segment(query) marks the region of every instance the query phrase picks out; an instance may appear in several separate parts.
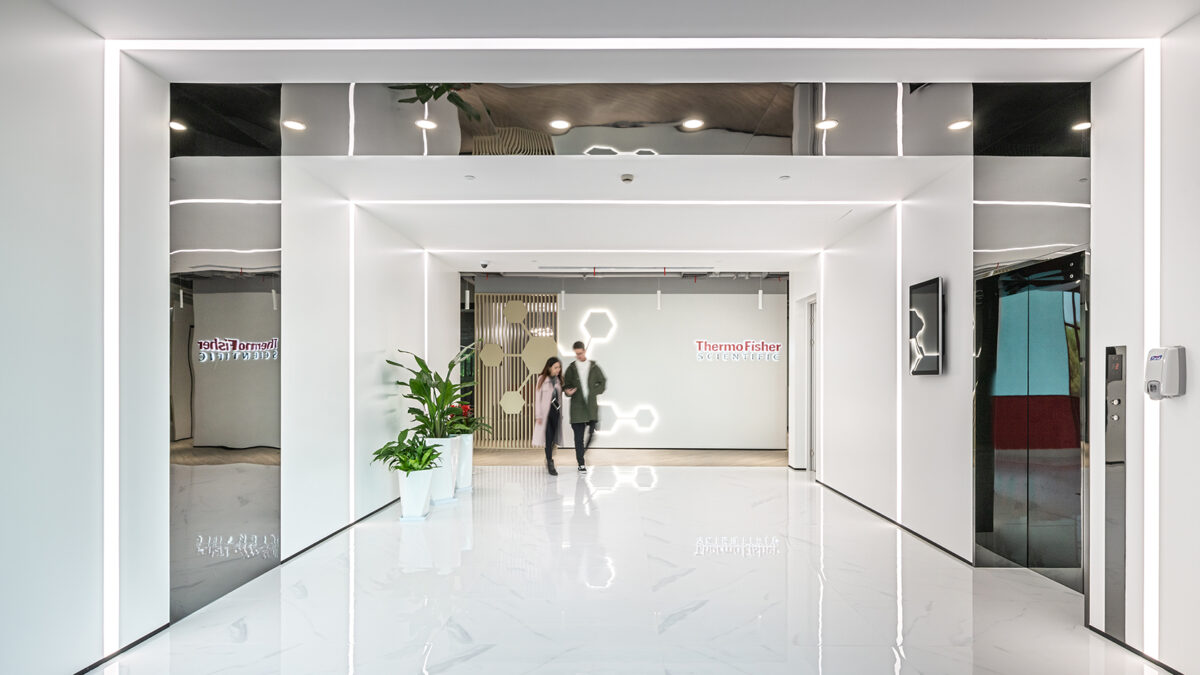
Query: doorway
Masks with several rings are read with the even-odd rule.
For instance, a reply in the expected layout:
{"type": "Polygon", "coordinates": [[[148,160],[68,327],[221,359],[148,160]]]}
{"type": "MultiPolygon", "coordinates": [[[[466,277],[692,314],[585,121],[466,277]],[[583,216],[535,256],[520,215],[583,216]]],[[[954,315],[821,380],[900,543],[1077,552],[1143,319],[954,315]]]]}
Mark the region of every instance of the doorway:
{"type": "Polygon", "coordinates": [[[1083,591],[1082,554],[1082,451],[1087,439],[1087,283],[1084,253],[1079,253],[1003,271],[975,280],[976,341],[975,454],[976,487],[976,560],[980,566],[1025,566],[1076,590],[1083,591]]]}

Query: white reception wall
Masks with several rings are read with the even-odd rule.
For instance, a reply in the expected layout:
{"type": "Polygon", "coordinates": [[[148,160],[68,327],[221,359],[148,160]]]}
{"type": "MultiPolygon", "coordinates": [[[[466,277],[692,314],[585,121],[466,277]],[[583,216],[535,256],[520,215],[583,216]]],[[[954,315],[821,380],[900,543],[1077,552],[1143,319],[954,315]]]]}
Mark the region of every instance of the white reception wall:
{"type": "MultiPolygon", "coordinates": [[[[662,310],[656,310],[655,285],[651,280],[642,293],[568,294],[560,317],[560,344],[568,354],[575,339],[588,340],[581,326],[589,314],[607,312],[614,327],[607,340],[594,335],[589,354],[605,372],[609,385],[601,401],[601,432],[596,439],[597,447],[656,448],[784,449],[787,445],[787,295],[777,292],[764,294],[763,310],[759,310],[755,293],[697,294],[663,293],[662,310]],[[716,343],[759,340],[783,344],[778,361],[697,361],[695,341],[701,339],[716,343]]],[[[589,326],[609,324],[597,316],[589,326]]],[[[764,283],[779,286],[783,282],[772,280],[764,283]]]]}
{"type": "Polygon", "coordinates": [[[23,357],[10,360],[0,381],[0,427],[6,430],[0,509],[7,515],[0,523],[0,537],[11,544],[34,542],[0,558],[0,630],[6,637],[0,655],[0,671],[29,674],[74,672],[100,657],[102,609],[101,446],[102,430],[101,257],[102,95],[103,41],[46,3],[6,3],[0,27],[0,77],[5,83],[5,105],[0,106],[0,121],[6,130],[4,153],[0,154],[0,192],[6,211],[0,255],[0,300],[6,326],[20,329],[0,331],[0,349],[23,357]],[[45,272],[52,260],[54,274],[45,272]]]}

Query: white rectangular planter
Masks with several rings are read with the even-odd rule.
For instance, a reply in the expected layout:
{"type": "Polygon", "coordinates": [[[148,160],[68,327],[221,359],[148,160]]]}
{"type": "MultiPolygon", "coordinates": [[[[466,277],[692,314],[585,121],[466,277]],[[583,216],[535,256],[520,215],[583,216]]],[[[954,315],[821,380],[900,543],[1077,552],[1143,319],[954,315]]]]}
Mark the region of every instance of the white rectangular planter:
{"type": "Polygon", "coordinates": [[[457,449],[459,444],[457,437],[438,439],[427,439],[427,443],[438,447],[441,454],[438,467],[433,469],[432,502],[439,503],[450,501],[454,499],[457,474],[457,449]]]}
{"type": "Polygon", "coordinates": [[[473,485],[472,481],[473,465],[473,435],[467,434],[457,437],[459,445],[458,448],[458,454],[457,491],[470,491],[473,485]]]}
{"type": "Polygon", "coordinates": [[[396,472],[399,486],[401,514],[402,519],[424,519],[430,511],[433,470],[423,470],[406,474],[402,472],[396,472]]]}

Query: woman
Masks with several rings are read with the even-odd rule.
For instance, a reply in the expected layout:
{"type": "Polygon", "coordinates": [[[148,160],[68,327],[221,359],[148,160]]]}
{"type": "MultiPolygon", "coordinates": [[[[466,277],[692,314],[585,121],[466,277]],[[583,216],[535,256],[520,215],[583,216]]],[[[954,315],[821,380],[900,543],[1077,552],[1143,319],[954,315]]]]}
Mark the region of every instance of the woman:
{"type": "Polygon", "coordinates": [[[561,440],[563,399],[562,368],[561,361],[556,357],[550,357],[535,382],[535,399],[534,404],[535,424],[533,432],[532,445],[545,445],[546,463],[549,475],[558,476],[553,459],[554,450],[561,440]]]}

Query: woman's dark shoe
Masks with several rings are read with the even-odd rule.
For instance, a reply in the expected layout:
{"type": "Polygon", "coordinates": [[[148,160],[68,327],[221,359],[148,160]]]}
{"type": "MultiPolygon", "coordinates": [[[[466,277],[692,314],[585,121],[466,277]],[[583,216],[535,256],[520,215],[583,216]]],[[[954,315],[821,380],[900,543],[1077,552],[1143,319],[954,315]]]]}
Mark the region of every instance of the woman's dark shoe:
{"type": "Polygon", "coordinates": [[[578,471],[582,473],[586,473],[588,471],[587,470],[586,466],[582,465],[582,464],[578,466],[578,471]]]}
{"type": "Polygon", "coordinates": [[[547,468],[550,475],[554,476],[558,475],[555,465],[552,459],[547,461],[547,468]]]}

